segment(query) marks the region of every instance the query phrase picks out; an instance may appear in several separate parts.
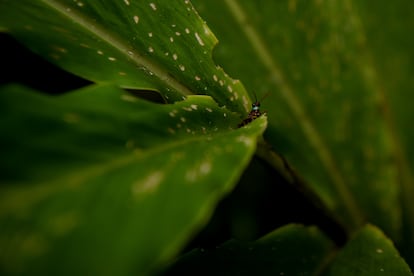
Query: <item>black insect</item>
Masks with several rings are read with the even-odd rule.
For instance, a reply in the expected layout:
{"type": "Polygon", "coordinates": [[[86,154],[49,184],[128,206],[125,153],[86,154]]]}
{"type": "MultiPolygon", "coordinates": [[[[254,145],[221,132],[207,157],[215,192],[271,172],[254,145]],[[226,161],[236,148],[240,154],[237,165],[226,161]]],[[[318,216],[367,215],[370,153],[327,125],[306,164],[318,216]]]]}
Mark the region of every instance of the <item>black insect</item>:
{"type": "MultiPolygon", "coordinates": [[[[266,112],[262,113],[261,114],[260,107],[260,101],[257,100],[256,95],[255,96],[255,101],[252,105],[251,111],[249,113],[246,119],[243,120],[238,126],[238,128],[242,127],[250,123],[254,120],[256,119],[266,112]]],[[[262,100],[269,95],[268,93],[264,96],[263,96],[261,100],[262,100]]]]}

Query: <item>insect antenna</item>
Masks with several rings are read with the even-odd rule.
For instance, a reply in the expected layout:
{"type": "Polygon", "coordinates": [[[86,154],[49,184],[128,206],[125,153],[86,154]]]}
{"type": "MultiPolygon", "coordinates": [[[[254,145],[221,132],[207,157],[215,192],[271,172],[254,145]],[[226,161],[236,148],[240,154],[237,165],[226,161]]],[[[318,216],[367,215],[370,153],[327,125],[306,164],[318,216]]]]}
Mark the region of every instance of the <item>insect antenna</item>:
{"type": "Polygon", "coordinates": [[[257,100],[257,96],[254,90],[253,93],[255,99],[255,103],[259,102],[257,100]]]}
{"type": "Polygon", "coordinates": [[[258,100],[257,97],[256,93],[253,91],[253,94],[255,99],[254,103],[260,103],[272,93],[268,92],[258,100]]]}
{"type": "MultiPolygon", "coordinates": [[[[262,97],[259,101],[260,102],[261,102],[271,94],[272,93],[268,92],[263,96],[262,97]]],[[[257,99],[256,100],[257,102],[257,99]]]]}

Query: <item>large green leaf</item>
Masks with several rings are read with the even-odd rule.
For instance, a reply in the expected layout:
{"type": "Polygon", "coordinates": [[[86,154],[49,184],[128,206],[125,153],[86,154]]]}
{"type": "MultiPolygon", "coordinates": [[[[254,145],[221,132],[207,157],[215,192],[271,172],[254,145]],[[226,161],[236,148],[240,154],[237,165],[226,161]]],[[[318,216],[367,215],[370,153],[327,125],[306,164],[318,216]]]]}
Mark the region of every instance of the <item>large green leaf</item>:
{"type": "Polygon", "coordinates": [[[414,86],[412,65],[414,41],[410,35],[414,26],[411,4],[404,1],[398,1],[389,8],[388,2],[373,3],[366,1],[239,1],[235,0],[217,1],[193,0],[195,6],[219,39],[220,43],[215,53],[218,61],[233,75],[242,80],[250,92],[255,90],[259,97],[270,92],[262,104],[269,116],[269,127],[265,136],[278,152],[282,153],[329,208],[334,211],[349,230],[354,229],[364,221],[368,220],[378,225],[402,245],[407,244],[413,261],[414,205],[410,198],[414,193],[414,183],[411,171],[414,167],[412,157],[411,120],[413,116],[409,94],[414,86]]]}
{"type": "Polygon", "coordinates": [[[217,201],[232,188],[246,166],[255,150],[257,137],[261,135],[266,125],[266,118],[263,116],[244,128],[233,130],[239,122],[238,116],[219,106],[208,96],[191,96],[186,100],[173,105],[161,105],[143,101],[119,89],[108,86],[95,86],[55,97],[42,95],[19,86],[7,86],[0,90],[0,149],[2,156],[0,163],[0,272],[9,274],[74,275],[143,275],[174,256],[183,245],[208,219],[217,201]]]}
{"type": "Polygon", "coordinates": [[[163,273],[167,275],[270,275],[387,275],[391,276],[400,275],[413,275],[408,266],[400,256],[390,241],[376,227],[368,225],[358,232],[352,240],[343,248],[338,250],[319,230],[313,227],[305,227],[297,225],[288,225],[277,230],[254,242],[246,242],[233,240],[213,249],[198,249],[186,254],[163,273]]]}
{"type": "Polygon", "coordinates": [[[393,150],[393,160],[397,161],[399,177],[398,182],[389,185],[400,185],[400,203],[402,207],[404,238],[396,241],[402,247],[401,251],[406,255],[410,265],[414,267],[414,202],[412,198],[414,191],[414,149],[413,144],[414,138],[412,128],[413,109],[411,104],[413,100],[414,79],[412,78],[414,70],[414,38],[406,33],[414,31],[414,14],[413,3],[399,0],[394,2],[390,7],[386,1],[382,1],[376,5],[372,5],[369,1],[355,1],[365,36],[366,49],[365,54],[372,83],[373,89],[382,92],[383,102],[383,113],[387,123],[390,140],[393,150]]]}
{"type": "Polygon", "coordinates": [[[190,94],[207,94],[213,96],[221,105],[225,105],[242,114],[249,110],[249,98],[240,82],[229,78],[221,68],[215,65],[212,59],[212,50],[217,41],[205,23],[198,15],[189,1],[146,0],[103,1],[42,0],[38,1],[26,0],[19,1],[9,0],[0,0],[0,29],[4,29],[34,51],[50,61],[76,74],[97,82],[115,83],[123,87],[159,91],[167,101],[174,101],[190,94]]]}

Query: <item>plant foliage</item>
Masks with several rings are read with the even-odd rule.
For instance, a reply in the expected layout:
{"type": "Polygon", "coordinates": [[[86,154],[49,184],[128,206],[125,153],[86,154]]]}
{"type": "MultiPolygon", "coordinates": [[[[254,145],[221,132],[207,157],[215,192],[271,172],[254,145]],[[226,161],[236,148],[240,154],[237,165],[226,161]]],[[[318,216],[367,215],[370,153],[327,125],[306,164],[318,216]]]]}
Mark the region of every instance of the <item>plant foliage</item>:
{"type": "Polygon", "coordinates": [[[411,128],[412,113],[408,94],[413,86],[411,61],[414,41],[406,35],[414,26],[414,19],[403,1],[396,1],[391,9],[381,1],[374,7],[366,1],[210,1],[124,0],[120,1],[44,0],[0,0],[0,30],[12,36],[36,54],[71,73],[94,83],[58,96],[52,96],[18,84],[3,85],[0,89],[0,153],[0,273],[7,275],[81,274],[126,275],[171,274],[182,271],[210,274],[347,275],[412,275],[408,264],[414,265],[414,205],[410,197],[414,192],[411,128]],[[316,226],[286,225],[255,241],[230,240],[217,248],[180,253],[193,236],[206,225],[218,203],[234,188],[255,153],[286,181],[300,191],[331,220],[337,221],[347,233],[346,244],[340,247],[316,226]],[[260,98],[269,93],[263,103],[265,114],[243,127],[237,127],[249,114],[252,96],[260,98]],[[153,103],[138,97],[144,90],[159,93],[164,103],[153,103]],[[231,78],[226,72],[243,81],[231,78]]]}

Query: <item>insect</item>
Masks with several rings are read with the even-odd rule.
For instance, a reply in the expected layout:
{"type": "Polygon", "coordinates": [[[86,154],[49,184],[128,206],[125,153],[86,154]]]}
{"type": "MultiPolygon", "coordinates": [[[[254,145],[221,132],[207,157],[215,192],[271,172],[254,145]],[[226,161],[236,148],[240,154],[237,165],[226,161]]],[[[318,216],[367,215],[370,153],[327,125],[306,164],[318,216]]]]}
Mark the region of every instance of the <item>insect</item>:
{"type": "Polygon", "coordinates": [[[261,116],[261,115],[266,113],[267,112],[261,113],[260,108],[260,102],[261,101],[269,95],[269,93],[268,93],[263,96],[259,102],[255,94],[255,101],[252,105],[251,111],[249,113],[246,119],[244,119],[240,124],[239,122],[238,128],[242,127],[250,123],[254,120],[261,116]]]}

